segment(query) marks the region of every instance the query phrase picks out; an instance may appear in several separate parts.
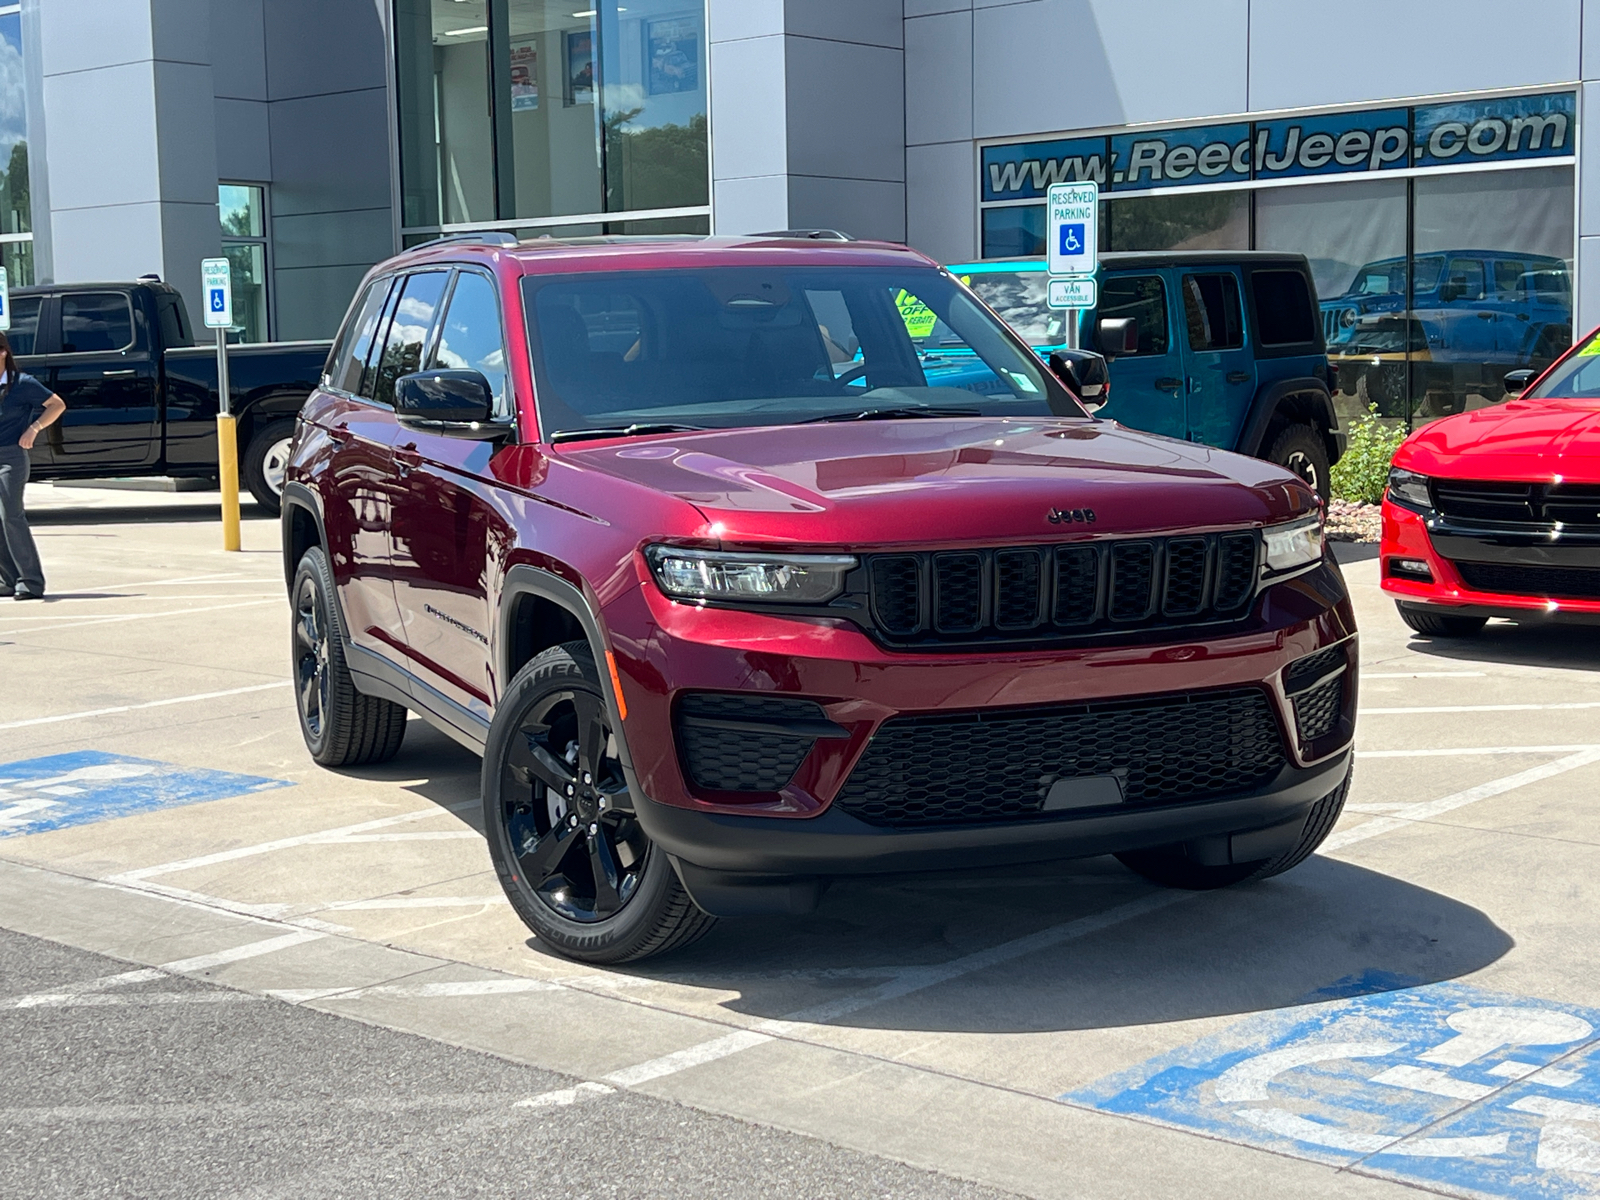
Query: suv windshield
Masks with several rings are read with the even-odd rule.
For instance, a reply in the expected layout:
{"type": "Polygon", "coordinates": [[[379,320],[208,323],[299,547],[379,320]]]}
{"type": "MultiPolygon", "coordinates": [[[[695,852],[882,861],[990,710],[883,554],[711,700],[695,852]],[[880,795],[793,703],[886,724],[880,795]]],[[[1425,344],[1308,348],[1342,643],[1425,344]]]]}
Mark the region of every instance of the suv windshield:
{"type": "Polygon", "coordinates": [[[1559,398],[1600,399],[1600,332],[1589,337],[1574,353],[1535,388],[1522,394],[1524,398],[1559,398]]]}
{"type": "Polygon", "coordinates": [[[1065,345],[1067,337],[1067,311],[1048,307],[1048,274],[1042,270],[1019,271],[988,271],[958,274],[959,278],[1032,346],[1040,347],[1065,345]]]}
{"type": "Polygon", "coordinates": [[[1086,416],[1068,392],[988,313],[946,275],[932,268],[741,267],[524,277],[523,284],[543,440],[568,432],[665,425],[726,428],[884,415],[1086,416]]]}

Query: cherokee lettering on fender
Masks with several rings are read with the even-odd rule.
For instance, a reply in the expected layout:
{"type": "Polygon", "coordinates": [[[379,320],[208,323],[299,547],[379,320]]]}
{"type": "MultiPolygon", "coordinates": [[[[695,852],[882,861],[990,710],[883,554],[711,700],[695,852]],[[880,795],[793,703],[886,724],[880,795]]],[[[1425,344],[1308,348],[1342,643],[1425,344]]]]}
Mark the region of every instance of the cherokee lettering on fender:
{"type": "Polygon", "coordinates": [[[1052,507],[1047,514],[1047,519],[1053,524],[1094,523],[1097,518],[1094,510],[1089,508],[1071,509],[1063,509],[1052,507]]]}

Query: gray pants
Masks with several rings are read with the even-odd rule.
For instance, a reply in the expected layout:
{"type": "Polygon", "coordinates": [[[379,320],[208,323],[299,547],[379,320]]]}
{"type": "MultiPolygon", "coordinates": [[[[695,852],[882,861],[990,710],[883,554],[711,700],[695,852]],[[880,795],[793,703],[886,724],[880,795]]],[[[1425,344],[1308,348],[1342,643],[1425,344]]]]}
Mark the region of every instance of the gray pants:
{"type": "Polygon", "coordinates": [[[42,594],[45,588],[43,569],[24,512],[24,486],[28,481],[30,470],[30,453],[16,445],[0,447],[0,590],[9,591],[21,584],[31,591],[42,594]]]}

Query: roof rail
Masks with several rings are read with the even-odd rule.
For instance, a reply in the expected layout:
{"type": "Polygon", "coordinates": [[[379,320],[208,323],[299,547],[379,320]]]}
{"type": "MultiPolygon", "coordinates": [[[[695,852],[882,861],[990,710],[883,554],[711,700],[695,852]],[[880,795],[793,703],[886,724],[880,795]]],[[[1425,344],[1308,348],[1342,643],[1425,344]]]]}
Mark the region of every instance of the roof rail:
{"type": "Polygon", "coordinates": [[[818,229],[795,229],[757,232],[749,236],[796,239],[849,242],[857,239],[836,229],[818,229]]]}
{"type": "Polygon", "coordinates": [[[443,235],[409,248],[413,250],[433,246],[451,243],[469,242],[505,246],[516,246],[521,241],[513,234],[503,231],[482,231],[480,232],[466,232],[443,235]]]}

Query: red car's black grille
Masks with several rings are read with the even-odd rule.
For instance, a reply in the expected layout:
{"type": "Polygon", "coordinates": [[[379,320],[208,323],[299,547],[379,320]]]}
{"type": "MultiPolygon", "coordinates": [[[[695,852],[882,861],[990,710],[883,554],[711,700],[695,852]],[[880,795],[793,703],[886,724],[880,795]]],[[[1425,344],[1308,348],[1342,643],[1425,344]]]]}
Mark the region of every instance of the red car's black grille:
{"type": "Polygon", "coordinates": [[[1256,590],[1259,537],[1252,531],[1158,539],[1118,540],[1070,545],[872,556],[867,566],[874,626],[887,640],[904,644],[977,642],[1190,625],[1243,617],[1256,590]]]}
{"type": "Polygon", "coordinates": [[[1469,562],[1452,562],[1467,586],[1475,590],[1524,596],[1581,599],[1600,599],[1600,569],[1469,562]]]}
{"type": "Polygon", "coordinates": [[[1259,788],[1286,764],[1282,738],[1266,694],[1256,687],[1109,702],[890,718],[878,729],[835,802],[844,811],[874,825],[907,826],[972,823],[1042,815],[1052,785],[1061,780],[1111,776],[1118,780],[1126,805],[1152,805],[1205,799],[1259,788]]]}
{"type": "Polygon", "coordinates": [[[1522,526],[1543,531],[1552,529],[1559,523],[1563,529],[1600,530],[1600,485],[1576,483],[1539,483],[1437,479],[1432,484],[1433,504],[1443,516],[1460,521],[1522,526]]]}

